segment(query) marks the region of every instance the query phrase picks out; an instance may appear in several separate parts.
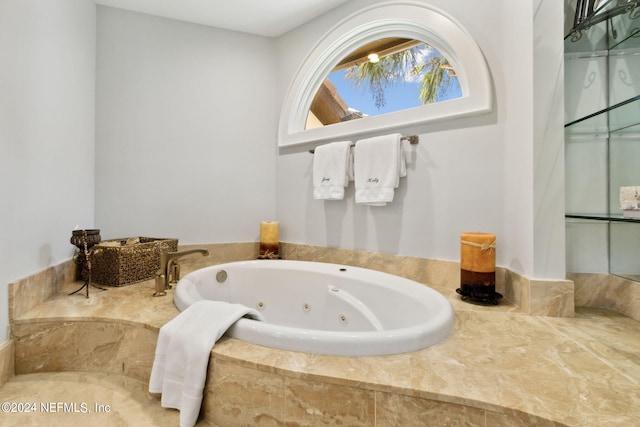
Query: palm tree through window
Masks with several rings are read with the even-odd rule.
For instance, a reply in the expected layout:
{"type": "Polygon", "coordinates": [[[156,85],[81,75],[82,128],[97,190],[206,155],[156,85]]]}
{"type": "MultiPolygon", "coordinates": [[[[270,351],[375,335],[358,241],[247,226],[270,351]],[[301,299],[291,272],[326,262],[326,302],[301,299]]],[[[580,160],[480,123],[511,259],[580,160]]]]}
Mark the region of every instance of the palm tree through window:
{"type": "Polygon", "coordinates": [[[307,118],[306,129],[314,128],[361,118],[367,116],[377,115],[461,97],[462,93],[454,70],[443,55],[436,49],[421,41],[403,38],[384,38],[367,44],[357,49],[341,60],[324,80],[313,99],[307,118]]]}

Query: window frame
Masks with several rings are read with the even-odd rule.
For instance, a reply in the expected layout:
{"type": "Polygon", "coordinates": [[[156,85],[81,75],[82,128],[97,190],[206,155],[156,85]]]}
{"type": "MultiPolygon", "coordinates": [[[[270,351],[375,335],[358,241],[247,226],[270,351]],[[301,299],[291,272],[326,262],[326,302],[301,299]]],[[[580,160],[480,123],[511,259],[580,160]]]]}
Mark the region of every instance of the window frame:
{"type": "Polygon", "coordinates": [[[413,3],[393,3],[380,4],[366,8],[346,18],[335,26],[317,42],[298,69],[286,94],[281,113],[278,132],[278,147],[285,147],[314,142],[323,142],[338,138],[346,139],[390,131],[396,131],[402,128],[487,113],[493,110],[493,89],[489,70],[481,50],[462,25],[443,12],[431,6],[413,3]],[[462,97],[417,107],[306,130],[305,126],[311,103],[319,87],[338,62],[358,47],[386,37],[403,37],[422,41],[436,48],[444,55],[455,70],[462,92],[462,97]]]}

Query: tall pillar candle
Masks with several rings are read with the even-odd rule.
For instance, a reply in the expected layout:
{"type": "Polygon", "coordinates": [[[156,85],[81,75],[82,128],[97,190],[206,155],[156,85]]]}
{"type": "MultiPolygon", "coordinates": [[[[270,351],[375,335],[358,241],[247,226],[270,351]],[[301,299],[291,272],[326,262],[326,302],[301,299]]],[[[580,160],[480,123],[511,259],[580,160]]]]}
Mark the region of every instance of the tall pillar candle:
{"type": "Polygon", "coordinates": [[[261,222],[260,227],[260,258],[277,258],[279,251],[279,222],[261,222]]]}
{"type": "Polygon", "coordinates": [[[466,232],[461,234],[461,288],[462,294],[477,299],[493,299],[495,295],[495,272],[496,266],[495,257],[496,251],[495,249],[496,239],[494,234],[473,232],[466,232]]]}

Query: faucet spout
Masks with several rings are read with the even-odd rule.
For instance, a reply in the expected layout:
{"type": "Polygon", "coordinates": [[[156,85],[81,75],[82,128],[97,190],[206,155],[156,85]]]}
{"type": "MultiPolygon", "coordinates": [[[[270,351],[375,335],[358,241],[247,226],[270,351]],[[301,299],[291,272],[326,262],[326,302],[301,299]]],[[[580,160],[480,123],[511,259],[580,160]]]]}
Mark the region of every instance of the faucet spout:
{"type": "Polygon", "coordinates": [[[166,290],[171,288],[170,282],[179,280],[179,269],[177,263],[178,259],[188,255],[199,253],[204,256],[208,256],[210,252],[206,249],[196,248],[181,251],[171,252],[162,252],[160,255],[160,266],[156,276],[156,287],[154,296],[161,296],[166,295],[166,290]]]}

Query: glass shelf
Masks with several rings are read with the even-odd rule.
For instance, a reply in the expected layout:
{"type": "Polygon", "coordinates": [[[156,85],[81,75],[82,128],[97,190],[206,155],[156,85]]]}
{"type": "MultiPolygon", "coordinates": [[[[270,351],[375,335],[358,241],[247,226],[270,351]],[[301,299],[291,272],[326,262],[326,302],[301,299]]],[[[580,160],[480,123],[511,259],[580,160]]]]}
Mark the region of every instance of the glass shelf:
{"type": "MultiPolygon", "coordinates": [[[[596,272],[607,271],[611,274],[640,282],[640,265],[637,261],[640,250],[640,218],[625,217],[620,207],[619,197],[620,187],[640,185],[640,168],[636,162],[640,157],[640,0],[606,0],[596,2],[600,5],[585,18],[577,17],[578,24],[565,36],[565,108],[567,116],[565,127],[565,170],[567,242],[568,271],[581,272],[596,272]]],[[[587,2],[593,7],[592,0],[577,3],[586,8],[587,2]]]]}
{"type": "Polygon", "coordinates": [[[612,133],[621,131],[630,128],[638,127],[637,126],[640,119],[640,115],[635,114],[640,107],[640,95],[636,95],[636,96],[601,110],[575,120],[565,124],[565,128],[571,127],[579,123],[610,113],[608,118],[611,128],[604,130],[602,129],[598,132],[605,132],[612,133]]]}
{"type": "Polygon", "coordinates": [[[592,220],[597,221],[625,222],[636,223],[640,223],[640,218],[633,218],[625,217],[620,214],[607,215],[603,214],[602,215],[596,214],[565,214],[565,218],[580,219],[592,220]]]}

